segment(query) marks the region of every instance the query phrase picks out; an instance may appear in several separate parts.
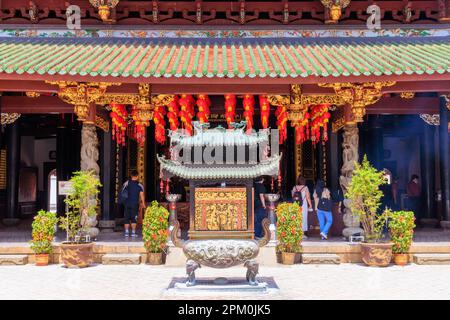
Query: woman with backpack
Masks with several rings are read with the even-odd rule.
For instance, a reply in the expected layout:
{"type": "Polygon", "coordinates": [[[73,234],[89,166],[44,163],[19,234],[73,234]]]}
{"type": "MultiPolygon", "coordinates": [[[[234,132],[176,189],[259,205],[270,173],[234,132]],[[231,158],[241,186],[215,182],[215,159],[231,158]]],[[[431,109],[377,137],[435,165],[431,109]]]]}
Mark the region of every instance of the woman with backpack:
{"type": "MultiPolygon", "coordinates": [[[[304,232],[308,232],[308,212],[309,208],[313,209],[312,208],[310,193],[308,188],[306,185],[306,180],[302,177],[298,177],[297,181],[297,185],[294,186],[292,190],[292,196],[294,201],[298,203],[302,208],[302,228],[304,232]]],[[[304,238],[308,238],[305,235],[304,238]]]]}
{"type": "Polygon", "coordinates": [[[318,205],[317,210],[317,214],[319,222],[320,229],[320,233],[322,240],[328,240],[328,232],[331,227],[332,223],[332,208],[333,202],[332,202],[330,190],[327,188],[323,188],[321,196],[318,205]]]}

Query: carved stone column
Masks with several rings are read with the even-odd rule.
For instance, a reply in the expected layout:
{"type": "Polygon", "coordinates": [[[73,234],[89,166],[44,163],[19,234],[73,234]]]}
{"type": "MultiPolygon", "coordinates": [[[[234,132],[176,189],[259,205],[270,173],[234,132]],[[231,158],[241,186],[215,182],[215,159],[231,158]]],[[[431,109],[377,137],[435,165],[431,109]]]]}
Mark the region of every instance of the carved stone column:
{"type": "MultiPolygon", "coordinates": [[[[96,130],[96,126],[85,122],[82,127],[81,140],[81,171],[91,171],[99,177],[100,171],[100,167],[98,163],[99,157],[99,143],[96,130]]],[[[97,216],[91,217],[86,216],[82,216],[81,221],[82,226],[87,229],[90,236],[95,239],[99,233],[99,229],[95,227],[97,224],[97,216]]]]}
{"type": "MultiPolygon", "coordinates": [[[[347,124],[344,126],[342,147],[343,151],[343,165],[341,169],[341,175],[339,179],[340,185],[344,194],[345,194],[348,189],[355,166],[355,163],[359,161],[359,153],[358,149],[359,139],[359,131],[356,124],[347,124]]],[[[356,233],[362,233],[363,229],[360,226],[359,218],[353,215],[349,207],[349,200],[345,199],[344,202],[345,209],[343,218],[345,227],[342,234],[347,238],[356,233]]]]}

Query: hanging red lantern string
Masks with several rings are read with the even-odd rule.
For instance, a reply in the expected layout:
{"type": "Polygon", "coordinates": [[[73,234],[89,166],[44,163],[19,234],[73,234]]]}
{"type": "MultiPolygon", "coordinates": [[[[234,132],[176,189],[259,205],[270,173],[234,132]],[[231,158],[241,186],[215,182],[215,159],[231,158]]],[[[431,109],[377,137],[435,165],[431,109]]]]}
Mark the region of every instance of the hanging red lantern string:
{"type": "Polygon", "coordinates": [[[156,141],[160,144],[164,144],[166,139],[165,132],[165,127],[166,123],[164,117],[166,113],[166,112],[163,106],[155,106],[154,111],[153,120],[155,124],[155,137],[156,141]]]}
{"type": "Polygon", "coordinates": [[[330,118],[330,114],[328,110],[329,105],[325,104],[321,104],[312,106],[311,111],[311,138],[313,145],[320,141],[321,134],[320,129],[323,128],[323,138],[326,142],[328,138],[327,125],[330,118]]]}
{"type": "Polygon", "coordinates": [[[183,127],[186,131],[188,135],[192,135],[193,129],[192,123],[192,119],[194,115],[194,98],[190,95],[182,94],[178,102],[180,106],[181,110],[180,111],[180,119],[182,123],[183,127]]]}
{"type": "Polygon", "coordinates": [[[281,106],[277,106],[275,113],[276,119],[277,117],[277,122],[276,122],[279,132],[279,142],[280,144],[284,143],[287,137],[287,126],[288,116],[287,111],[285,106],[279,105],[281,106]]]}
{"type": "Polygon", "coordinates": [[[178,96],[174,96],[174,97],[171,101],[167,106],[168,108],[167,117],[169,122],[170,130],[175,131],[178,129],[179,125],[178,114],[179,116],[178,96]]]}
{"type": "Polygon", "coordinates": [[[149,125],[149,121],[142,121],[142,120],[138,106],[133,106],[131,115],[133,119],[134,123],[133,130],[133,137],[134,137],[140,146],[144,145],[146,136],[146,129],[149,125]]]}
{"type": "Polygon", "coordinates": [[[309,126],[310,114],[306,111],[302,119],[294,123],[293,125],[295,128],[296,144],[301,144],[306,141],[309,137],[309,126]]]}
{"type": "Polygon", "coordinates": [[[268,100],[266,95],[261,95],[259,96],[260,112],[261,122],[262,126],[264,129],[268,128],[269,124],[270,110],[270,104],[268,100]]]}
{"type": "Polygon", "coordinates": [[[246,122],[247,130],[247,132],[250,132],[253,127],[254,121],[253,123],[254,108],[255,100],[253,95],[247,95],[244,95],[243,104],[244,111],[243,115],[246,122]]]}
{"type": "Polygon", "coordinates": [[[126,132],[128,125],[127,121],[129,116],[125,105],[119,104],[111,104],[111,109],[110,116],[112,120],[112,135],[114,139],[118,145],[125,145],[125,140],[126,132]]]}
{"type": "Polygon", "coordinates": [[[202,95],[202,94],[197,96],[196,106],[198,107],[197,118],[200,122],[201,123],[207,123],[210,115],[210,108],[211,102],[208,96],[206,95],[202,95]]]}
{"type": "Polygon", "coordinates": [[[231,129],[231,123],[235,121],[236,111],[236,102],[237,104],[236,96],[232,94],[226,94],[225,97],[225,116],[228,126],[229,129],[231,129]]]}

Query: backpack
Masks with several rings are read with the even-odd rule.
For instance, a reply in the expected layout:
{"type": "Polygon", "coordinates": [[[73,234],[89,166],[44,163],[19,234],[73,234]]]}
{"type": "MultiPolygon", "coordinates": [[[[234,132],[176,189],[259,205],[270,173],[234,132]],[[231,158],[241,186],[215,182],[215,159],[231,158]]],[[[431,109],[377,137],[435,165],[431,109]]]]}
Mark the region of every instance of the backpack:
{"type": "Polygon", "coordinates": [[[303,202],[304,200],[302,194],[302,190],[306,187],[304,186],[299,190],[298,191],[296,186],[295,191],[293,197],[294,202],[296,202],[301,206],[303,206],[303,202]]]}
{"type": "Polygon", "coordinates": [[[123,186],[119,195],[118,200],[119,204],[123,204],[123,205],[127,202],[128,198],[128,182],[129,181],[125,182],[123,186]]]}

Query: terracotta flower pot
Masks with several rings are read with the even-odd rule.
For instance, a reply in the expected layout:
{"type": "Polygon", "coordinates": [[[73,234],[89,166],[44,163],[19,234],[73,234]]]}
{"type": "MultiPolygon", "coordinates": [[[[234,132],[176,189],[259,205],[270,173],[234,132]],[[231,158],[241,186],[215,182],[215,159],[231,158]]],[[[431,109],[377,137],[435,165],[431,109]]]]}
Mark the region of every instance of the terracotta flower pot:
{"type": "Polygon", "coordinates": [[[35,257],[35,265],[38,266],[47,266],[49,263],[49,254],[36,254],[35,257]]]}
{"type": "Polygon", "coordinates": [[[404,266],[408,264],[408,258],[409,258],[407,253],[402,253],[400,254],[396,253],[398,254],[394,254],[394,263],[399,266],[404,266]]]}
{"type": "Polygon", "coordinates": [[[281,260],[282,264],[291,265],[293,265],[295,262],[296,253],[286,252],[282,252],[281,255],[281,260]]]}
{"type": "Polygon", "coordinates": [[[94,243],[79,243],[81,244],[73,243],[61,243],[61,259],[65,267],[72,268],[80,268],[87,267],[93,263],[93,249],[94,243]]]}
{"type": "Polygon", "coordinates": [[[361,254],[363,262],[367,265],[371,266],[375,266],[384,267],[389,265],[391,261],[392,257],[392,243],[361,243],[361,254]]]}
{"type": "Polygon", "coordinates": [[[147,259],[148,264],[153,265],[162,265],[163,263],[163,252],[156,253],[148,252],[147,255],[148,258],[147,259]]]}

